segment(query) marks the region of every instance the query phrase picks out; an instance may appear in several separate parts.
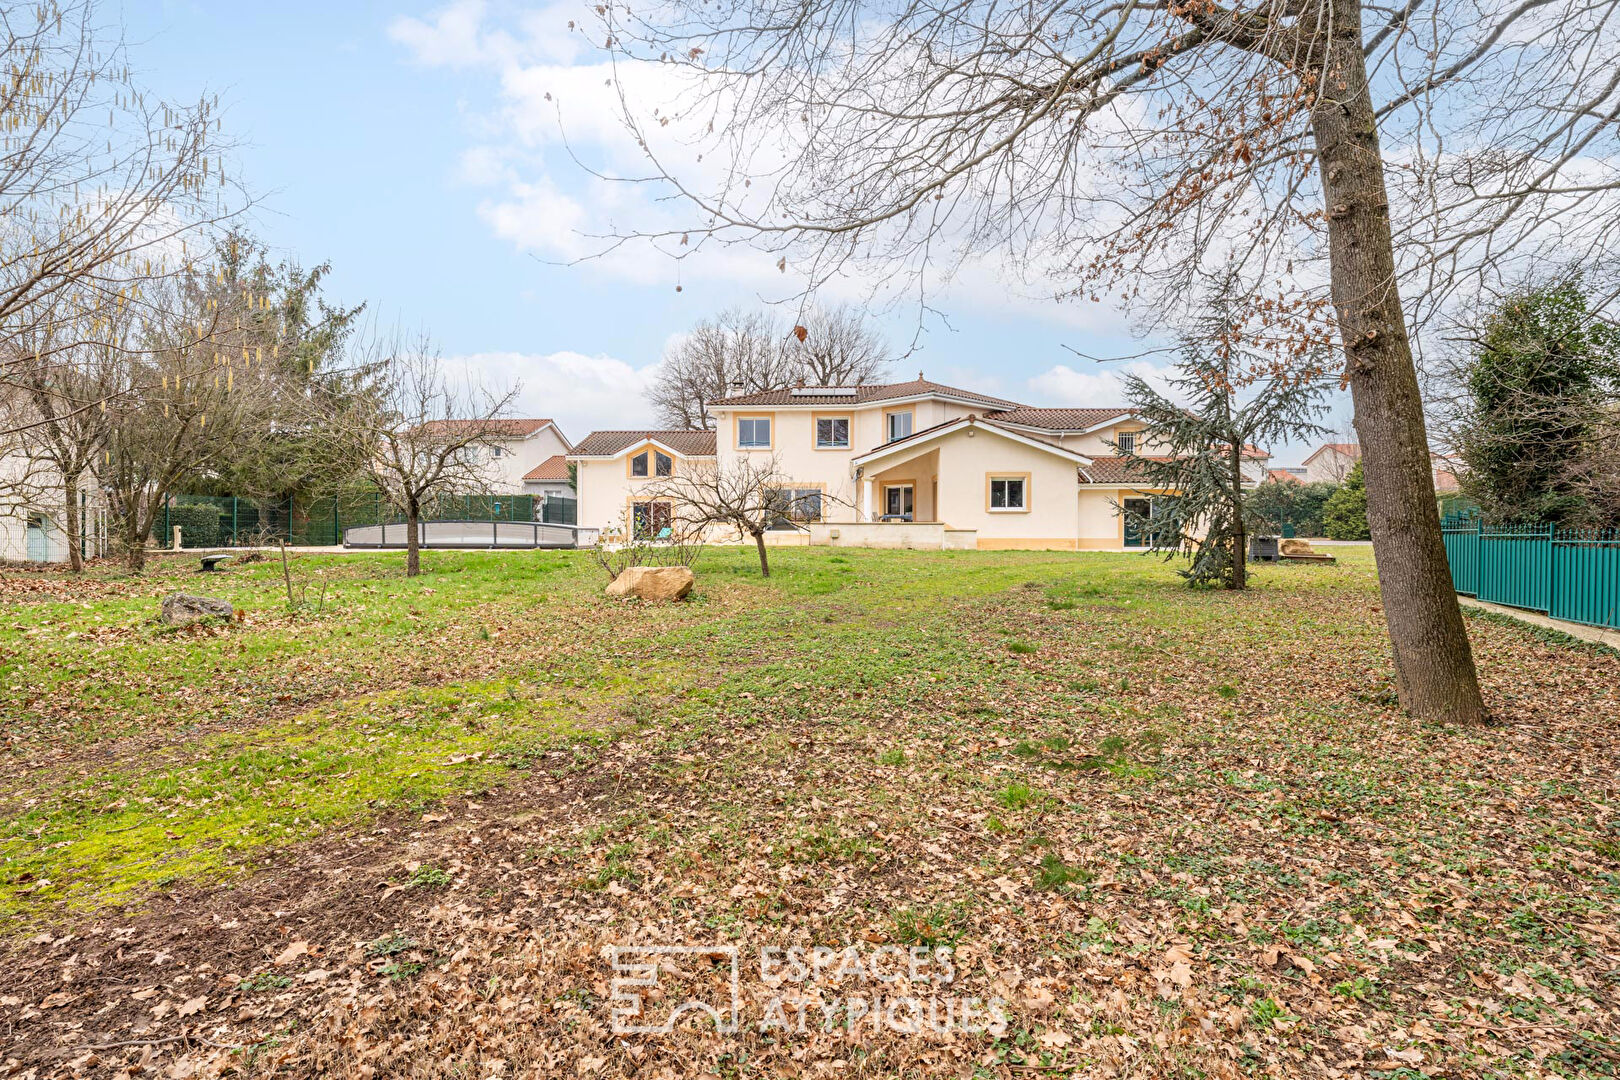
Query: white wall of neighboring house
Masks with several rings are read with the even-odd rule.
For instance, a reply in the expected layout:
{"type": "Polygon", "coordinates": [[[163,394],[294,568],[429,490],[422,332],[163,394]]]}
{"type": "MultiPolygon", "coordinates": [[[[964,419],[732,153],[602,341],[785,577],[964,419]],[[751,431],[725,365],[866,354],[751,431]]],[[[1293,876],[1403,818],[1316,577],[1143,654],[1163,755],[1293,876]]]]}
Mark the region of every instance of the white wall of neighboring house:
{"type": "Polygon", "coordinates": [[[530,492],[523,479],[525,474],[550,457],[569,452],[570,446],[555,424],[548,424],[531,434],[494,440],[479,448],[480,459],[494,493],[523,493],[530,492]]]}
{"type": "Polygon", "coordinates": [[[1352,444],[1324,444],[1305,459],[1304,464],[1306,482],[1342,483],[1359,459],[1359,449],[1352,444]]]}
{"type": "MultiPolygon", "coordinates": [[[[59,478],[53,470],[17,451],[0,454],[0,561],[57,563],[69,560],[59,478]]],[[[80,504],[85,525],[84,551],[88,557],[106,554],[106,532],[104,518],[93,477],[86,477],[81,486],[80,504]]]]}

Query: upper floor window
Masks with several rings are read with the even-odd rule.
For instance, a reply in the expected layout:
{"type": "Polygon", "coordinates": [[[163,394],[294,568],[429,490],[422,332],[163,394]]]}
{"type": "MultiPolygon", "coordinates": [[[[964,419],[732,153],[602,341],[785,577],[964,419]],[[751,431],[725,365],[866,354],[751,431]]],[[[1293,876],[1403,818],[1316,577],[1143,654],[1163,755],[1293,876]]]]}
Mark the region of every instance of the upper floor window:
{"type": "Polygon", "coordinates": [[[1136,452],[1136,432],[1121,432],[1117,434],[1116,444],[1120,452],[1126,454],[1132,454],[1136,452]]]}
{"type": "Polygon", "coordinates": [[[631,458],[630,474],[634,477],[645,477],[649,475],[649,454],[645,451],[631,458]]]}
{"type": "Polygon", "coordinates": [[[671,475],[673,463],[671,457],[655,450],[654,454],[656,475],[662,477],[667,477],[671,475]]]}
{"type": "Polygon", "coordinates": [[[911,435],[913,431],[913,413],[909,411],[886,413],[887,433],[887,441],[894,441],[911,435]]]}
{"type": "Polygon", "coordinates": [[[503,448],[499,446],[492,446],[492,457],[496,459],[502,458],[503,453],[503,448]]]}
{"type": "Polygon", "coordinates": [[[757,418],[738,418],[737,423],[737,446],[742,449],[757,448],[771,448],[771,420],[767,416],[757,418]]]}
{"type": "Polygon", "coordinates": [[[850,447],[849,427],[850,421],[846,416],[835,418],[818,418],[816,422],[816,448],[846,448],[850,447]]]}

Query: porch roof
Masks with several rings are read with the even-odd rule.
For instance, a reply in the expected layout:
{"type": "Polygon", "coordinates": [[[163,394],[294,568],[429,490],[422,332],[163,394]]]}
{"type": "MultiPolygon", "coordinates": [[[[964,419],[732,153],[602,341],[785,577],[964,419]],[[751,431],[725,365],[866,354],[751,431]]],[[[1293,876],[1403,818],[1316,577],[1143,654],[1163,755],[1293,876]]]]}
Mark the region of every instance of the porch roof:
{"type": "Polygon", "coordinates": [[[895,456],[917,451],[959,430],[970,428],[987,431],[1000,437],[1050,453],[1083,466],[1092,465],[1092,459],[1063,447],[1049,440],[970,413],[968,416],[946,421],[885,444],[873,450],[854,457],[851,464],[862,466],[895,456]]]}

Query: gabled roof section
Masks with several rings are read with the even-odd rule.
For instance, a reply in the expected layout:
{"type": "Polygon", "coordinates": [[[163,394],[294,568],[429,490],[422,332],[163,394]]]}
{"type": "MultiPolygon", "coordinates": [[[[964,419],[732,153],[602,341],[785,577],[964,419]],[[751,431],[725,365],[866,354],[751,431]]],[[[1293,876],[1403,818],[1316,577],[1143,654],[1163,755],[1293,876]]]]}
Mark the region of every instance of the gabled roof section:
{"type": "Polygon", "coordinates": [[[1174,459],[1167,457],[1129,455],[1123,456],[1099,457],[1081,468],[1081,482],[1095,484],[1126,484],[1147,482],[1146,470],[1142,468],[1143,461],[1166,462],[1174,459]]]}
{"type": "Polygon", "coordinates": [[[1018,403],[929,381],[920,377],[915,380],[899,383],[877,384],[862,384],[852,387],[826,388],[787,388],[722,398],[708,403],[712,407],[724,408],[758,406],[846,406],[918,397],[937,396],[1005,410],[1021,408],[1018,403]],[[833,393],[815,394],[816,389],[837,390],[833,393]]]}
{"type": "Polygon", "coordinates": [[[525,474],[522,479],[526,481],[566,481],[568,477],[566,455],[558,454],[548,458],[525,474]]]}
{"type": "Polygon", "coordinates": [[[932,426],[900,439],[894,440],[876,449],[854,457],[852,463],[860,466],[898,452],[906,451],[969,427],[987,431],[1004,438],[1048,452],[1083,465],[1089,465],[1093,459],[1060,446],[1053,440],[1019,431],[995,421],[974,415],[970,415],[932,426]]]}
{"type": "Polygon", "coordinates": [[[658,430],[611,430],[590,432],[570,453],[568,457],[614,457],[633,447],[649,441],[656,443],[680,456],[691,457],[710,457],[716,454],[716,437],[713,431],[677,429],[658,430]]]}
{"type": "Polygon", "coordinates": [[[1327,451],[1334,451],[1343,456],[1359,461],[1361,457],[1361,450],[1358,443],[1325,443],[1306,458],[1304,463],[1307,464],[1327,451]]]}
{"type": "Polygon", "coordinates": [[[1042,408],[1019,406],[1005,411],[987,414],[987,419],[1020,426],[1067,433],[1085,433],[1114,422],[1131,419],[1133,415],[1130,409],[1124,406],[1095,408],[1042,408]]]}
{"type": "Polygon", "coordinates": [[[523,438],[533,435],[548,426],[554,426],[553,420],[546,418],[498,418],[478,420],[435,420],[427,422],[421,426],[429,432],[463,434],[471,431],[480,432],[494,438],[523,438]]]}

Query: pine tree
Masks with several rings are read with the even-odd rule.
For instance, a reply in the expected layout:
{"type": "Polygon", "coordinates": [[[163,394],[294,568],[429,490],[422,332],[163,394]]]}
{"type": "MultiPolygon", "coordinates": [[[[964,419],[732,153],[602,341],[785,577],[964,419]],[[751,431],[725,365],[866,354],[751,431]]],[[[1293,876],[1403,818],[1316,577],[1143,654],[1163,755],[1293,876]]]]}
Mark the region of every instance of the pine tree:
{"type": "Polygon", "coordinates": [[[1362,465],[1357,461],[1338,490],[1328,500],[1323,509],[1323,520],[1326,533],[1330,539],[1348,541],[1365,541],[1371,538],[1367,513],[1368,503],[1362,465]]]}
{"type": "Polygon", "coordinates": [[[1243,472],[1244,456],[1260,443],[1313,437],[1326,432],[1316,421],[1325,410],[1315,376],[1321,363],[1283,369],[1236,317],[1230,282],[1220,290],[1206,313],[1181,336],[1177,374],[1168,381],[1174,394],[1167,396],[1136,375],[1127,377],[1126,397],[1147,428],[1139,436],[1137,468],[1144,488],[1166,490],[1174,494],[1154,498],[1152,512],[1146,516],[1118,507],[1130,525],[1149,538],[1150,547],[1171,558],[1184,553],[1192,561],[1181,573],[1192,586],[1215,585],[1239,591],[1247,586],[1246,551],[1250,517],[1244,504],[1249,482],[1243,472]]]}

